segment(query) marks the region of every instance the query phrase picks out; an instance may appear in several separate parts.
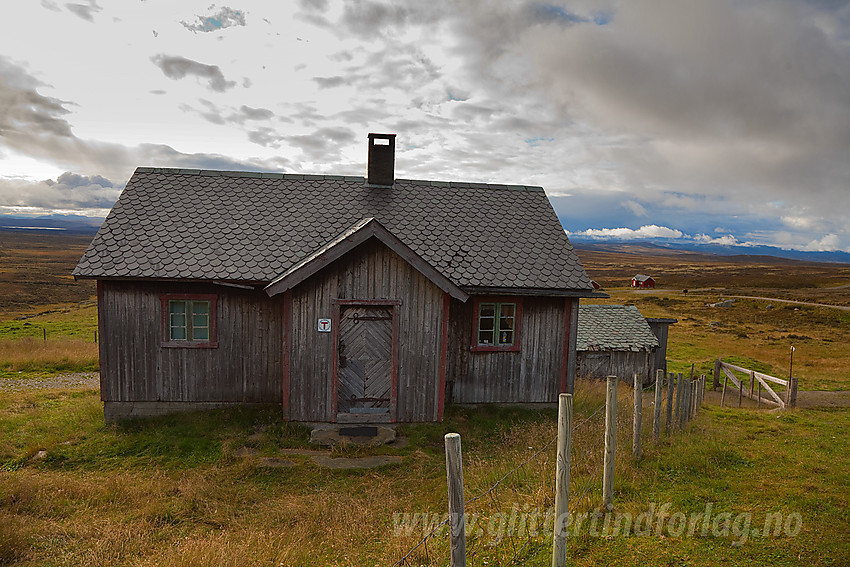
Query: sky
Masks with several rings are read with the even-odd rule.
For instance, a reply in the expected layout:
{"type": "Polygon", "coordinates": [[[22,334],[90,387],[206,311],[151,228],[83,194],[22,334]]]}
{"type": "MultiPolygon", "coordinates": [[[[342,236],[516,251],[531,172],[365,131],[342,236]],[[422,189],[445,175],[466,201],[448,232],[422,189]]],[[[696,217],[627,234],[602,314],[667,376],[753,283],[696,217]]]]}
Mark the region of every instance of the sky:
{"type": "Polygon", "coordinates": [[[0,215],[70,214],[104,217],[137,166],[365,175],[368,132],[397,133],[396,177],[402,178],[543,185],[569,235],[587,238],[656,238],[735,245],[760,244],[798,250],[850,252],[850,2],[839,0],[613,0],[550,2],[484,0],[334,1],[324,0],[196,2],[188,1],[30,0],[13,5],[0,36],[0,215]]]}

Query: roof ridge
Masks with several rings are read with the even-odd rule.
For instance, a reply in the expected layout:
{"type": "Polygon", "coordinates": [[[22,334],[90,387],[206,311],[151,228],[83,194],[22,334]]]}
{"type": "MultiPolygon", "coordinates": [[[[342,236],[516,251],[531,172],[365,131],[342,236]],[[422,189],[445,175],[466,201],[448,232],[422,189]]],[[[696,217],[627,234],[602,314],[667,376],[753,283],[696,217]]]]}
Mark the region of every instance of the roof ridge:
{"type": "MultiPolygon", "coordinates": [[[[228,170],[215,170],[191,168],[177,168],[141,166],[136,168],[135,173],[145,173],[223,177],[258,178],[267,179],[329,181],[350,181],[365,182],[365,176],[355,176],[328,174],[281,173],[273,172],[228,170]]],[[[435,187],[462,188],[473,188],[527,192],[545,192],[542,186],[475,182],[446,181],[396,178],[395,182],[419,184],[435,187]]]]}

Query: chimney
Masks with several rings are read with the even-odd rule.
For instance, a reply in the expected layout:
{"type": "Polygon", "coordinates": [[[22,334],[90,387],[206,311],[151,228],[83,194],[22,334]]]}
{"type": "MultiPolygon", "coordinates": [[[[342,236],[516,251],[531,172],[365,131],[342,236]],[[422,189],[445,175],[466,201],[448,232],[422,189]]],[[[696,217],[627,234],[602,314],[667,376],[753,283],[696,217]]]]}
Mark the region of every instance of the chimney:
{"type": "Polygon", "coordinates": [[[390,187],[394,184],[394,172],[395,134],[388,134],[368,133],[368,140],[369,138],[367,185],[390,187]]]}

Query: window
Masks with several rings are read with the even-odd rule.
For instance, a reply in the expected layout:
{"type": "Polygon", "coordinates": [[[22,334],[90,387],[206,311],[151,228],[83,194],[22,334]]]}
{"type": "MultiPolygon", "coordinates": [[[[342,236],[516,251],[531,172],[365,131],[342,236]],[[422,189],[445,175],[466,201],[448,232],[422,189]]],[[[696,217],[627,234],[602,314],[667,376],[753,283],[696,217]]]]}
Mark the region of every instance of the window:
{"type": "Polygon", "coordinates": [[[189,347],[212,348],[216,347],[215,330],[216,296],[205,294],[166,294],[161,297],[163,320],[163,346],[172,347],[189,347]]]}
{"type": "Polygon", "coordinates": [[[475,318],[475,325],[472,351],[519,351],[519,326],[521,315],[521,300],[517,298],[477,298],[473,303],[475,318]]]}

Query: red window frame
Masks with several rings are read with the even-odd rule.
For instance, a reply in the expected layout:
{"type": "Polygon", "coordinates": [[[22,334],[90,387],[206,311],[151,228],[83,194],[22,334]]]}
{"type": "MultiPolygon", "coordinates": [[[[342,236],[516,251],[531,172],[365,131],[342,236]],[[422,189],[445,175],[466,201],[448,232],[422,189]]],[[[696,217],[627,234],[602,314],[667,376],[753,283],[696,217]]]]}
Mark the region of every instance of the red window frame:
{"type": "Polygon", "coordinates": [[[470,352],[519,352],[522,327],[522,320],[523,302],[521,297],[501,296],[475,296],[472,302],[472,339],[470,352]],[[513,344],[509,345],[478,345],[478,339],[479,317],[479,307],[481,303],[510,303],[515,304],[516,308],[515,313],[514,338],[513,344]]]}
{"type": "Polygon", "coordinates": [[[168,348],[217,348],[217,294],[178,293],[172,293],[170,294],[160,294],[161,314],[161,335],[162,339],[161,346],[168,348]],[[173,300],[209,301],[210,305],[209,320],[209,340],[204,341],[182,340],[170,340],[169,336],[168,315],[169,313],[168,302],[173,300]]]}

